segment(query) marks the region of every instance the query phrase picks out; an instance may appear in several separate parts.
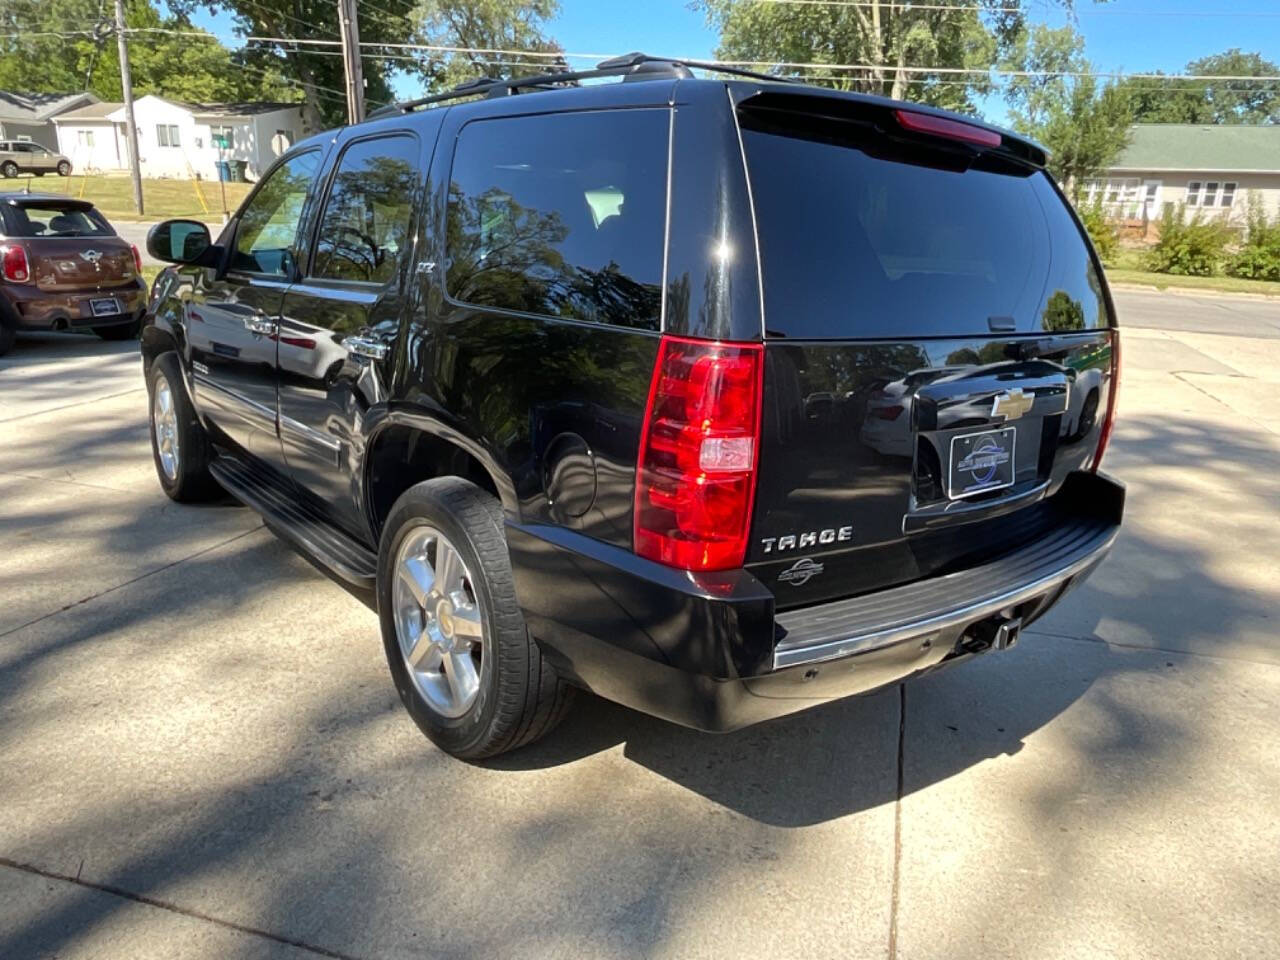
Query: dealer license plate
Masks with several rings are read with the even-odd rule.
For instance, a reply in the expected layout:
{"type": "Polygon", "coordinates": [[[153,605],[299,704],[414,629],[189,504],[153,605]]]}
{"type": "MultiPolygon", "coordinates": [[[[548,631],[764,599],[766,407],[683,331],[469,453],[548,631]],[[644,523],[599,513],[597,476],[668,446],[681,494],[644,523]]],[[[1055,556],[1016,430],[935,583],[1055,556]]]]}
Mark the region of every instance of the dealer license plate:
{"type": "Polygon", "coordinates": [[[1014,482],[1014,458],[1016,442],[1016,427],[958,435],[951,439],[948,494],[950,498],[957,499],[1011,486],[1014,482]]]}

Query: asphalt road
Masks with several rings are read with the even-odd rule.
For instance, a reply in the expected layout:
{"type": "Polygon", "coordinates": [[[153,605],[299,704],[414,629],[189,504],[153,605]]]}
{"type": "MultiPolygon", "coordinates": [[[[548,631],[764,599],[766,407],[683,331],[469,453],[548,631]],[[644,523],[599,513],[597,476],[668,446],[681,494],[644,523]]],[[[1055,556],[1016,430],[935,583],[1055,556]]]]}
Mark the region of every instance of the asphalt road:
{"type": "Polygon", "coordinates": [[[896,688],[719,738],[696,734],[587,697],[549,740],[497,762],[472,766],[446,758],[420,737],[392,691],[372,613],[235,506],[177,507],[158,490],[147,444],[144,395],[134,348],[75,336],[23,337],[0,369],[0,957],[643,957],[1137,958],[1274,957],[1280,938],[1280,643],[1280,378],[1279,305],[1255,301],[1121,292],[1125,366],[1121,420],[1108,467],[1129,485],[1129,519],[1112,558],[1013,650],[896,688]]]}

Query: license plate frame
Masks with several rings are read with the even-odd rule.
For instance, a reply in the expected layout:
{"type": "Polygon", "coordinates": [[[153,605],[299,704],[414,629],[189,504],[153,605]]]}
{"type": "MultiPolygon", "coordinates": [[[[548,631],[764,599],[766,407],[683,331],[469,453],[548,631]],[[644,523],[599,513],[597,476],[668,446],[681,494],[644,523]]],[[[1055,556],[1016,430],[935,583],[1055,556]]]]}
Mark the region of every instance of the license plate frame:
{"type": "Polygon", "coordinates": [[[98,317],[115,316],[124,312],[121,302],[116,298],[96,298],[89,301],[90,312],[93,317],[98,317]]]}
{"type": "Polygon", "coordinates": [[[1015,481],[1017,428],[1010,426],[965,433],[950,438],[947,478],[947,494],[949,499],[958,500],[1011,487],[1015,481]],[[979,468],[965,465],[965,461],[985,455],[993,460],[989,474],[985,471],[980,479],[978,471],[985,464],[979,459],[979,468]],[[966,471],[971,475],[968,483],[958,484],[960,470],[966,471]]]}

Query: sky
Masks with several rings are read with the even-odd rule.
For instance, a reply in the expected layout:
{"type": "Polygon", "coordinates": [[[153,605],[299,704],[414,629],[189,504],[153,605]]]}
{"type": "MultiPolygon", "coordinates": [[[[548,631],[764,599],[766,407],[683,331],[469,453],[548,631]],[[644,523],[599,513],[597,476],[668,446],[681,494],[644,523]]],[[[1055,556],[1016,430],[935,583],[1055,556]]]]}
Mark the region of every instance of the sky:
{"type": "MultiPolygon", "coordinates": [[[[1191,60],[1235,47],[1259,52],[1272,61],[1280,61],[1280,4],[1275,0],[1111,0],[1105,3],[1076,0],[1078,26],[1086,39],[1086,56],[1102,71],[1147,72],[1155,70],[1178,72],[1191,60]]],[[[616,54],[635,50],[692,58],[713,58],[717,40],[716,32],[706,26],[703,15],[688,8],[687,0],[560,0],[561,14],[549,24],[549,31],[567,53],[616,54]]],[[[1062,6],[1053,0],[1032,0],[1031,20],[1059,26],[1067,21],[1062,6]]],[[[990,98],[981,107],[990,121],[1003,122],[1006,116],[1000,98],[990,98]]],[[[402,78],[395,84],[397,94],[407,98],[421,93],[421,84],[415,79],[402,78]]],[[[359,4],[376,10],[384,0],[358,0],[359,4]]],[[[211,18],[201,16],[200,25],[219,33],[211,18]]]]}

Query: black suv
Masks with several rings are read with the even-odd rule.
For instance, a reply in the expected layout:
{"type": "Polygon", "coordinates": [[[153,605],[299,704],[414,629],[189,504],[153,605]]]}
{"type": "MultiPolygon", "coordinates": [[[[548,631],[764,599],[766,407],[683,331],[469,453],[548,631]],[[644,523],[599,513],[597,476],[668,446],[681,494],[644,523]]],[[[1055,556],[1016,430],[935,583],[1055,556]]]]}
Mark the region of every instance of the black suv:
{"type": "Polygon", "coordinates": [[[157,282],[142,340],[159,482],[179,502],[230,492],[337,577],[373,591],[391,672],[406,707],[431,740],[458,757],[490,756],[537,739],[561,717],[575,686],[693,728],[722,732],[1005,647],[1101,561],[1119,530],[1124,490],[1097,472],[1112,426],[1120,349],[1109,292],[1085,232],[1044,167],[1043,149],[1012,134],[926,107],[754,77],[693,78],[689,64],[633,55],[584,73],[477,82],[297,144],[266,174],[214,244],[202,224],[173,220],[152,229],[150,253],[175,264],[157,282]]]}

